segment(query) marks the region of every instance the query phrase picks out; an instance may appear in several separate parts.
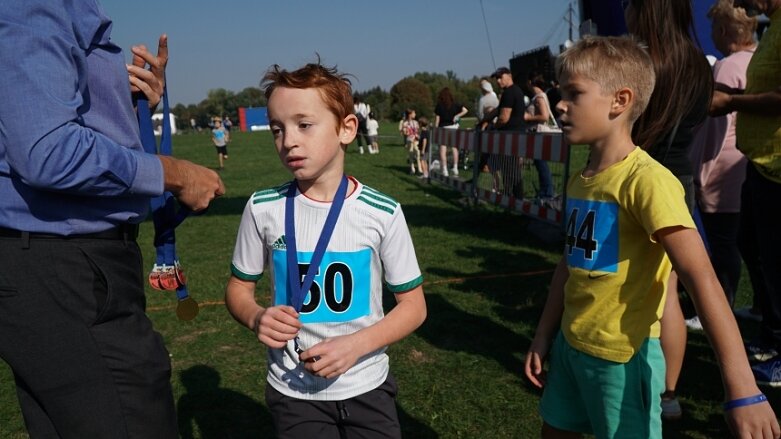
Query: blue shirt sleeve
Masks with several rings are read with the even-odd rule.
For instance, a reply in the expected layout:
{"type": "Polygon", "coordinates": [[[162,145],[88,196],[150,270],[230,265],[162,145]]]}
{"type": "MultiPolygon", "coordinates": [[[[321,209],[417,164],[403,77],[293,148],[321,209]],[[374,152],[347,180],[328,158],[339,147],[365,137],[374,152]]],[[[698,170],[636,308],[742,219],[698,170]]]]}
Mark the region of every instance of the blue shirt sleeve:
{"type": "Polygon", "coordinates": [[[143,153],[138,135],[123,58],[120,50],[109,41],[111,23],[94,1],[66,2],[35,0],[11,0],[4,4],[0,13],[0,65],[4,66],[0,81],[0,96],[4,96],[4,104],[0,106],[0,173],[6,172],[33,189],[91,196],[158,195],[163,191],[162,167],[157,157],[143,153]]]}

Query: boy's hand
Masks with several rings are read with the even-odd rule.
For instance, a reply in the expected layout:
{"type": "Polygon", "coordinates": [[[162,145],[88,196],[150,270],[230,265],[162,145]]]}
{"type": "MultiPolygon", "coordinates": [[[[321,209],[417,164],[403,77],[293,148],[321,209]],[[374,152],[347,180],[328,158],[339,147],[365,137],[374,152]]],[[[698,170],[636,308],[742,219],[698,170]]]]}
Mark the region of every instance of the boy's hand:
{"type": "Polygon", "coordinates": [[[333,378],[345,373],[355,364],[362,354],[359,351],[358,345],[355,334],[350,334],[326,339],[309,349],[300,354],[299,358],[305,364],[304,368],[314,375],[326,378],[333,378]]]}
{"type": "Polygon", "coordinates": [[[302,325],[299,319],[299,315],[292,306],[283,305],[270,307],[259,311],[254,318],[253,330],[256,334],[259,341],[269,347],[278,349],[285,347],[288,341],[296,337],[302,325]]]}
{"type": "Polygon", "coordinates": [[[781,435],[781,429],[773,411],[769,403],[767,401],[758,404],[736,408],[725,412],[725,418],[732,434],[737,438],[771,438],[778,439],[781,435]]]}
{"type": "Polygon", "coordinates": [[[546,380],[546,372],[543,368],[544,363],[550,349],[550,342],[546,340],[541,340],[537,337],[535,337],[530,347],[525,359],[525,375],[535,387],[541,388],[544,387],[546,380]]]}

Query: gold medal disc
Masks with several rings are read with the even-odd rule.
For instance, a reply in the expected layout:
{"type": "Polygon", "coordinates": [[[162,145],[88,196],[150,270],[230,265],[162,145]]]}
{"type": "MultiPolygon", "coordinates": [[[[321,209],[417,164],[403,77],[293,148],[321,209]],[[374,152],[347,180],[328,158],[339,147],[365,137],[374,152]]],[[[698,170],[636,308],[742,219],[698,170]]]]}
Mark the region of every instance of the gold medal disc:
{"type": "Polygon", "coordinates": [[[199,306],[197,302],[190,297],[184,299],[179,301],[176,310],[176,314],[179,320],[185,321],[189,321],[194,319],[198,315],[199,311],[199,306]]]}

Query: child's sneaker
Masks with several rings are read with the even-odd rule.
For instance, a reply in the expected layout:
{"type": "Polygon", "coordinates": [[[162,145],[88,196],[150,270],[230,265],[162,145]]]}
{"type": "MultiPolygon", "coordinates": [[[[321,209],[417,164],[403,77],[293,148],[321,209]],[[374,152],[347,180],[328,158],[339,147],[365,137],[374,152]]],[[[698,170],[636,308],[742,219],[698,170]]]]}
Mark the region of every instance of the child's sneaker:
{"type": "Polygon", "coordinates": [[[773,387],[781,387],[781,356],[777,356],[766,361],[756,364],[751,367],[753,373],[757,384],[773,387]]]}
{"type": "Polygon", "coordinates": [[[360,146],[359,149],[360,154],[364,154],[364,150],[363,146],[360,146]]]}
{"type": "Polygon", "coordinates": [[[685,320],[685,323],[688,328],[693,330],[697,330],[699,331],[703,330],[703,327],[698,316],[694,316],[694,317],[685,320]]]}
{"type": "Polygon", "coordinates": [[[448,177],[449,176],[449,172],[448,172],[447,168],[445,168],[442,170],[442,174],[444,177],[448,177]]]}
{"type": "Polygon", "coordinates": [[[670,421],[673,420],[679,420],[682,416],[682,410],[679,402],[677,398],[674,397],[669,399],[662,399],[661,401],[662,415],[661,413],[662,419],[670,421]]]}
{"type": "Polygon", "coordinates": [[[745,346],[746,352],[749,360],[755,362],[764,362],[777,357],[779,353],[775,346],[761,339],[756,339],[746,343],[745,346]]]}
{"type": "Polygon", "coordinates": [[[457,167],[453,167],[451,171],[454,176],[458,176],[459,175],[459,171],[457,167]]]}

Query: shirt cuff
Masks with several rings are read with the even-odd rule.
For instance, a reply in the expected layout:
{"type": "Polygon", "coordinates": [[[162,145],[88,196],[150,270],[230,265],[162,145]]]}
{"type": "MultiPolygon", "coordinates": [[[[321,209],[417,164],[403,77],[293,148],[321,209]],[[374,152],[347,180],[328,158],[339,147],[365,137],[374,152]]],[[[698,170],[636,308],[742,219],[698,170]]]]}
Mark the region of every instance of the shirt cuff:
{"type": "Polygon", "coordinates": [[[131,185],[131,192],[135,194],[154,196],[162,195],[164,190],[164,181],[162,164],[156,155],[144,153],[134,154],[137,164],[136,175],[131,185]]]}

